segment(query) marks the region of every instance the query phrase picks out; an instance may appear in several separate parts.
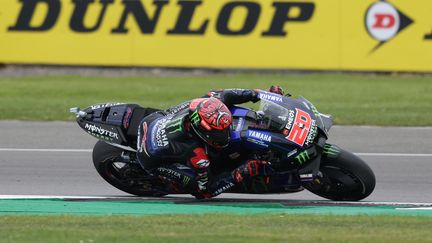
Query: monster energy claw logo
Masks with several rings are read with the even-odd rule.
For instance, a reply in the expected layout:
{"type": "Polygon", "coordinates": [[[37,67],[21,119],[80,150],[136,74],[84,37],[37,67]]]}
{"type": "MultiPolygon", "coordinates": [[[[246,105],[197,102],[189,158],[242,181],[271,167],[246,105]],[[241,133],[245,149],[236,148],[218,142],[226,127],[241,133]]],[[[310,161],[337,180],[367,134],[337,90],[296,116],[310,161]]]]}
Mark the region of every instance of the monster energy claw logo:
{"type": "Polygon", "coordinates": [[[311,107],[312,112],[316,115],[314,116],[319,116],[319,113],[315,106],[311,104],[309,104],[311,107]]]}
{"type": "Polygon", "coordinates": [[[196,110],[191,114],[190,118],[192,123],[196,124],[200,122],[200,118],[197,110],[196,110]]]}
{"type": "Polygon", "coordinates": [[[295,157],[295,158],[300,165],[301,165],[309,160],[310,158],[308,151],[304,151],[302,152],[295,157]]]}
{"type": "Polygon", "coordinates": [[[333,145],[329,144],[325,144],[324,148],[323,153],[329,156],[337,156],[340,152],[339,148],[333,145]]]}
{"type": "Polygon", "coordinates": [[[190,177],[186,176],[184,176],[182,180],[183,185],[186,186],[188,183],[189,185],[190,179],[190,177]]]}
{"type": "Polygon", "coordinates": [[[168,129],[176,127],[174,130],[169,132],[169,134],[171,134],[177,132],[181,132],[182,130],[182,118],[178,118],[170,122],[168,126],[166,126],[166,129],[168,129]]]}

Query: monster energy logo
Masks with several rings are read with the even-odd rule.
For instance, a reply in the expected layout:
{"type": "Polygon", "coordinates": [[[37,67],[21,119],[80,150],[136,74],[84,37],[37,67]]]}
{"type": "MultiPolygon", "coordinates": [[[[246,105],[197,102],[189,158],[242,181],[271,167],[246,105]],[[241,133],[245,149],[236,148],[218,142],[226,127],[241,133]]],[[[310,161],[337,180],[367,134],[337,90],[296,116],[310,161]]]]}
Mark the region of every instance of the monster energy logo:
{"type": "Polygon", "coordinates": [[[312,112],[317,116],[319,116],[319,112],[318,111],[314,105],[310,104],[312,112]]]}
{"type": "Polygon", "coordinates": [[[190,177],[186,176],[183,176],[182,182],[185,187],[190,181],[190,177]]]}
{"type": "Polygon", "coordinates": [[[330,144],[325,144],[324,148],[323,153],[326,154],[330,156],[337,156],[340,152],[339,148],[337,148],[337,147],[330,144]]]}
{"type": "Polygon", "coordinates": [[[195,124],[196,124],[200,122],[200,118],[197,110],[195,110],[190,116],[191,122],[195,124]]]}
{"type": "Polygon", "coordinates": [[[310,158],[308,151],[304,151],[302,152],[295,157],[295,158],[300,165],[301,165],[309,160],[310,158]]]}
{"type": "Polygon", "coordinates": [[[170,124],[165,128],[167,129],[177,127],[175,130],[169,132],[169,134],[171,134],[177,132],[181,132],[182,130],[182,118],[178,118],[170,122],[170,124]]]}

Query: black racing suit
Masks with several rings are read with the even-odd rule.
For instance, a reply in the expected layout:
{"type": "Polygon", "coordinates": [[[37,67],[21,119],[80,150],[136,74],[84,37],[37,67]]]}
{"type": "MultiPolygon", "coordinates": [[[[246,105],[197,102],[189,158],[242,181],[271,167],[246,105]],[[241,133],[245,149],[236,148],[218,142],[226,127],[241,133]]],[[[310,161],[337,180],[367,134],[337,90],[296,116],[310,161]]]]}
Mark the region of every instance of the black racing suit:
{"type": "MultiPolygon", "coordinates": [[[[226,173],[216,176],[211,175],[210,170],[210,160],[207,145],[190,129],[189,120],[189,107],[191,100],[170,108],[164,111],[158,111],[144,118],[138,130],[138,137],[137,146],[138,150],[137,157],[143,168],[155,174],[174,182],[198,197],[213,197],[234,186],[236,183],[233,173],[226,173]],[[195,170],[195,178],[191,178],[191,175],[186,173],[184,169],[185,165],[195,170]],[[197,184],[192,184],[195,180],[197,184]]],[[[229,107],[235,104],[244,103],[250,101],[258,101],[257,93],[253,90],[237,89],[225,89],[227,90],[213,91],[209,92],[205,97],[214,97],[219,99],[229,107]]]]}

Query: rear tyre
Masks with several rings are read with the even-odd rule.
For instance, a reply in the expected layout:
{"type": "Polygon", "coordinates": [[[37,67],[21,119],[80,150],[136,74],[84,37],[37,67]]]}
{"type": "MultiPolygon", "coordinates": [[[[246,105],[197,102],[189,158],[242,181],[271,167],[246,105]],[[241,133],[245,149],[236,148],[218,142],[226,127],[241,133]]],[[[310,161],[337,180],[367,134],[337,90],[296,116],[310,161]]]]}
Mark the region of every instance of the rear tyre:
{"type": "Polygon", "coordinates": [[[93,162],[96,169],[100,176],[113,186],[125,192],[139,196],[153,196],[157,197],[166,195],[167,194],[155,189],[154,183],[158,182],[157,178],[150,177],[146,180],[142,178],[146,176],[146,172],[137,164],[120,162],[120,158],[123,150],[108,144],[102,141],[98,141],[95,145],[93,151],[93,162]]]}
{"type": "Polygon", "coordinates": [[[371,169],[362,159],[350,152],[340,149],[340,152],[336,158],[323,157],[320,167],[320,171],[323,177],[304,187],[315,194],[328,199],[340,201],[356,201],[361,200],[369,196],[374,190],[376,182],[374,173],[371,169]]]}

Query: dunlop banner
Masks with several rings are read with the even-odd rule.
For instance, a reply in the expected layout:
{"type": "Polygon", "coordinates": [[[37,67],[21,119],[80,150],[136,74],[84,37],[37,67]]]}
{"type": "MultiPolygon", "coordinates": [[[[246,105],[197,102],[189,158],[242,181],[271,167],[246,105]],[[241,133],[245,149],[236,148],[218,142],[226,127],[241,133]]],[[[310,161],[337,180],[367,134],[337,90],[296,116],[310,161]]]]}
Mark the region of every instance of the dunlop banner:
{"type": "Polygon", "coordinates": [[[432,71],[432,15],[428,14],[432,4],[429,0],[394,0],[390,1],[348,0],[298,0],[294,1],[274,0],[131,0],[3,0],[0,10],[0,63],[34,63],[51,64],[192,67],[307,69],[330,70],[432,71]]]}
{"type": "Polygon", "coordinates": [[[419,71],[432,72],[432,13],[432,1],[428,0],[417,0],[365,1],[341,0],[341,19],[340,23],[341,45],[339,48],[340,69],[351,70],[413,71],[419,71]]]}

